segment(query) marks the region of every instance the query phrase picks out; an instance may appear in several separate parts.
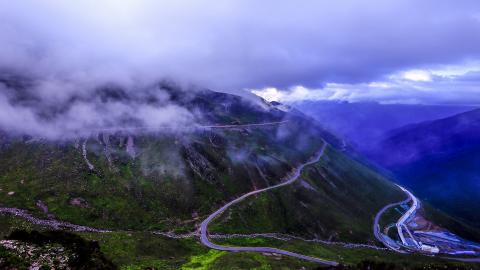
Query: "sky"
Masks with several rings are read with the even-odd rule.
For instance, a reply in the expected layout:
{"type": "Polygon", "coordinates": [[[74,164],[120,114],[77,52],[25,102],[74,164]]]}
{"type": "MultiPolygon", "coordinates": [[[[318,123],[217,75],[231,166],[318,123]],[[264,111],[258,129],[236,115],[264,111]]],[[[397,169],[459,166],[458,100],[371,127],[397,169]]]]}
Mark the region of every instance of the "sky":
{"type": "MultiPolygon", "coordinates": [[[[368,1],[338,0],[273,1],[237,0],[214,1],[102,0],[65,1],[57,0],[0,0],[0,74],[13,74],[29,78],[35,82],[30,92],[40,104],[62,103],[74,96],[87,96],[98,86],[114,83],[132,91],[138,91],[158,80],[168,79],[187,86],[193,85],[221,91],[238,93],[251,92],[268,99],[286,102],[305,100],[377,101],[383,103],[480,104],[480,90],[477,86],[480,79],[480,6],[477,0],[372,0],[368,1]]],[[[1,110],[26,110],[36,118],[34,109],[12,103],[4,88],[0,94],[1,110]]]]}
{"type": "Polygon", "coordinates": [[[318,87],[307,87],[300,84],[288,87],[266,87],[249,90],[253,93],[269,101],[276,101],[286,103],[293,103],[305,101],[332,101],[355,102],[376,102],[382,104],[415,104],[438,105],[467,105],[480,106],[480,63],[472,62],[465,62],[461,64],[438,66],[433,69],[426,67],[422,69],[407,69],[403,71],[398,71],[377,80],[349,83],[342,83],[328,82],[318,87]]]}

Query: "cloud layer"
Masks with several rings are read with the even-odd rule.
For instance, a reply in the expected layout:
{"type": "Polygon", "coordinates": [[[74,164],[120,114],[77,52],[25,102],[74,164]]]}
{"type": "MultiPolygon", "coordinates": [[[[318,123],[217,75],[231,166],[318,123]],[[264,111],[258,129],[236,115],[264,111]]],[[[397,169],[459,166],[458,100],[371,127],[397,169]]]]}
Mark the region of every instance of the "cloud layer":
{"type": "Polygon", "coordinates": [[[480,7],[477,0],[425,0],[317,1],[229,0],[217,2],[194,0],[163,1],[147,0],[89,0],[70,2],[55,0],[36,1],[32,0],[16,1],[0,0],[0,75],[4,77],[14,74],[33,82],[28,93],[34,99],[29,104],[14,102],[11,85],[0,83],[0,129],[26,129],[50,136],[69,130],[76,132],[84,125],[89,127],[106,125],[126,114],[136,115],[142,123],[148,124],[151,119],[166,119],[172,116],[181,116],[179,122],[190,117],[182,108],[178,108],[168,102],[162,103],[162,108],[112,102],[104,104],[88,98],[101,86],[115,84],[134,96],[160,79],[172,79],[184,85],[193,84],[218,90],[238,92],[243,89],[262,89],[266,87],[308,89],[313,97],[323,95],[347,99],[385,99],[385,93],[394,93],[387,101],[429,100],[435,102],[464,102],[468,93],[480,93],[476,89],[478,73],[465,74],[452,80],[421,73],[406,74],[402,80],[392,79],[392,75],[409,70],[428,70],[447,65],[462,65],[480,58],[480,7]],[[61,117],[51,118],[47,123],[39,108],[63,108],[61,117]],[[83,123],[79,126],[70,127],[71,123],[83,123]]]}
{"type": "Polygon", "coordinates": [[[0,0],[0,66],[45,77],[59,77],[74,80],[106,81],[114,80],[126,83],[162,77],[170,77],[211,87],[229,90],[270,86],[283,87],[298,85],[318,87],[328,82],[343,83],[371,81],[401,69],[455,63],[480,57],[480,7],[475,0],[446,1],[442,0],[375,0],[358,2],[354,0],[326,1],[307,0],[302,2],[238,0],[215,2],[198,1],[110,0],[102,1],[86,0],[73,3],[56,0],[36,1],[32,0],[14,1],[0,0]]]}
{"type": "Polygon", "coordinates": [[[428,104],[433,105],[437,104],[480,105],[480,63],[471,64],[458,66],[448,66],[441,69],[433,70],[423,69],[409,70],[392,74],[379,81],[364,82],[356,83],[328,83],[320,88],[310,88],[302,86],[296,86],[285,88],[268,87],[259,89],[251,89],[253,93],[267,100],[288,103],[310,100],[332,100],[354,102],[369,102],[373,101],[385,104],[428,104]]]}
{"type": "Polygon", "coordinates": [[[118,86],[105,86],[98,88],[94,91],[88,91],[72,94],[66,99],[53,98],[49,95],[41,94],[43,89],[57,89],[58,85],[53,86],[35,85],[26,88],[20,87],[7,87],[0,84],[0,119],[1,131],[7,132],[11,135],[29,135],[37,138],[56,139],[69,139],[93,136],[101,132],[106,132],[110,133],[118,131],[132,132],[139,128],[147,128],[157,132],[159,131],[168,132],[187,131],[198,118],[190,111],[171,100],[169,92],[157,85],[139,89],[129,92],[118,86]]]}

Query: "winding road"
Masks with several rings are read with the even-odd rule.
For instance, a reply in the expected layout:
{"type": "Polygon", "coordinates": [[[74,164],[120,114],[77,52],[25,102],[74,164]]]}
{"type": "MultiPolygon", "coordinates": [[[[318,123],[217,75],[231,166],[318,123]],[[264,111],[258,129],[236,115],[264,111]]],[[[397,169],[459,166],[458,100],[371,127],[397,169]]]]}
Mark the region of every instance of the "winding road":
{"type": "Polygon", "coordinates": [[[401,205],[405,203],[407,203],[412,199],[409,197],[405,200],[400,202],[394,203],[389,204],[383,207],[376,215],[374,221],[373,228],[374,236],[387,247],[390,249],[400,253],[405,253],[405,252],[396,247],[393,246],[386,240],[385,239],[380,231],[379,221],[384,212],[389,209],[396,206],[401,205]]]}
{"type": "Polygon", "coordinates": [[[401,218],[397,221],[396,226],[397,227],[399,236],[402,242],[405,246],[409,246],[411,245],[407,242],[405,237],[403,233],[403,229],[405,229],[407,233],[411,238],[413,243],[414,243],[417,248],[420,248],[420,245],[415,239],[408,228],[405,224],[415,213],[418,208],[419,210],[420,204],[420,203],[416,197],[409,191],[401,186],[397,185],[403,191],[407,194],[412,201],[412,205],[405,214],[401,216],[401,218]]]}
{"type": "Polygon", "coordinates": [[[407,203],[411,201],[413,202],[412,205],[406,213],[402,215],[395,225],[398,231],[398,233],[403,245],[409,246],[403,234],[403,230],[404,228],[412,239],[417,248],[419,248],[419,244],[415,240],[405,224],[405,223],[416,211],[420,207],[420,203],[416,197],[410,192],[406,189],[399,185],[397,185],[402,191],[408,195],[407,199],[403,201],[386,205],[377,213],[374,220],[373,227],[374,236],[387,247],[397,252],[406,253],[400,249],[400,246],[393,246],[390,242],[385,239],[380,230],[379,221],[384,212],[390,208],[407,203]]]}
{"type": "Polygon", "coordinates": [[[296,168],[292,173],[287,176],[286,180],[279,184],[262,189],[256,190],[245,194],[236,199],[233,200],[226,204],[210,215],[201,223],[200,230],[200,238],[202,244],[210,248],[223,251],[231,251],[235,252],[242,251],[247,251],[265,253],[274,253],[293,257],[304,260],[332,266],[337,266],[338,262],[329,261],[284,250],[268,247],[236,247],[219,245],[211,242],[208,236],[208,226],[210,222],[220,215],[231,206],[240,202],[251,196],[288,185],[294,183],[299,177],[303,168],[314,163],[318,162],[324,153],[327,143],[326,145],[325,141],[320,151],[309,161],[296,168]]]}
{"type": "Polygon", "coordinates": [[[282,120],[284,121],[267,122],[263,123],[245,124],[237,124],[217,125],[200,125],[197,127],[204,128],[220,128],[220,129],[224,128],[228,129],[229,128],[243,128],[269,126],[279,125],[284,124],[290,122],[287,120],[282,120]]]}
{"type": "MultiPolygon", "coordinates": [[[[260,127],[271,126],[275,126],[285,124],[289,122],[289,120],[284,120],[282,121],[266,122],[262,123],[240,124],[225,124],[209,125],[193,124],[192,127],[202,129],[224,129],[247,128],[260,127]]],[[[92,131],[101,132],[106,132],[129,131],[153,130],[159,130],[172,129],[172,126],[165,125],[163,126],[152,126],[130,127],[116,127],[99,129],[95,129],[92,131]]]]}

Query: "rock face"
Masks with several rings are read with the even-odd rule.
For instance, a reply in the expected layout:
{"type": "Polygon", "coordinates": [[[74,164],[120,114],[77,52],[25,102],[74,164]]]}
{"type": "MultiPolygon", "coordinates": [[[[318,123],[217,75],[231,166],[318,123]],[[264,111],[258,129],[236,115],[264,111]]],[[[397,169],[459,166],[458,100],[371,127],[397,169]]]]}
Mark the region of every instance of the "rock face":
{"type": "Polygon", "coordinates": [[[15,230],[6,239],[0,241],[0,248],[2,251],[2,255],[0,259],[0,269],[56,269],[60,270],[73,269],[112,270],[117,268],[112,262],[105,258],[99,247],[98,243],[86,240],[77,235],[69,233],[56,231],[46,232],[15,230]]]}
{"type": "Polygon", "coordinates": [[[90,162],[87,157],[87,140],[84,140],[83,144],[82,145],[82,154],[83,158],[89,169],[90,170],[94,170],[94,165],[90,163],[90,162]]]}
{"type": "Polygon", "coordinates": [[[194,147],[190,146],[185,146],[185,152],[186,160],[191,170],[199,177],[211,183],[214,183],[214,171],[215,169],[211,163],[206,158],[196,151],[194,147]]]}
{"type": "Polygon", "coordinates": [[[136,156],[136,153],[135,148],[133,136],[128,136],[126,148],[126,151],[133,160],[136,156]]]}
{"type": "Polygon", "coordinates": [[[50,245],[40,246],[20,241],[14,240],[1,240],[0,245],[13,253],[18,255],[24,258],[28,258],[27,264],[29,264],[29,269],[39,269],[47,267],[50,269],[71,269],[69,266],[69,259],[74,255],[67,251],[61,246],[54,246],[50,245]]]}
{"type": "Polygon", "coordinates": [[[48,208],[46,204],[40,200],[38,200],[36,204],[44,213],[48,213],[48,208]]]}

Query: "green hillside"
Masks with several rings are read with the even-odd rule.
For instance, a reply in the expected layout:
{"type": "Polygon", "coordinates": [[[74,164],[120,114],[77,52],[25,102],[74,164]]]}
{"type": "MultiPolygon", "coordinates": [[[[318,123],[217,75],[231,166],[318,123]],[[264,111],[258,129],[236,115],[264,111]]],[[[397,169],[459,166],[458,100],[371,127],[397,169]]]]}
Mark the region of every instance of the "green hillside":
{"type": "Polygon", "coordinates": [[[316,238],[335,241],[346,241],[360,243],[374,242],[372,231],[373,219],[377,211],[389,203],[403,200],[405,195],[393,184],[386,179],[362,165],[350,159],[340,152],[329,146],[319,162],[311,166],[305,168],[300,179],[292,185],[252,198],[233,207],[219,218],[211,229],[213,232],[238,233],[273,232],[299,235],[308,238],[316,238]]]}
{"type": "MultiPolygon", "coordinates": [[[[211,233],[281,233],[325,240],[379,245],[372,235],[373,217],[384,205],[404,199],[404,194],[389,180],[338,150],[338,140],[314,121],[293,110],[283,111],[272,104],[251,102],[235,96],[206,91],[191,95],[172,95],[172,99],[193,111],[203,112],[196,123],[182,131],[157,130],[139,131],[124,130],[92,132],[92,136],[58,141],[49,141],[39,138],[2,134],[0,142],[0,206],[24,209],[38,218],[64,221],[114,231],[107,233],[84,233],[66,234],[49,232],[48,228],[36,226],[16,217],[2,216],[0,230],[3,237],[12,239],[24,249],[32,249],[37,257],[54,254],[75,258],[84,251],[108,265],[114,264],[122,269],[241,269],[317,269],[318,265],[290,258],[257,253],[230,253],[211,250],[201,245],[196,236],[176,239],[152,234],[152,231],[187,233],[196,232],[202,220],[227,202],[250,191],[277,184],[294,168],[306,162],[327,142],[328,146],[319,162],[304,169],[300,179],[293,184],[248,199],[228,210],[210,226],[211,233]],[[234,126],[263,123],[268,124],[263,126],[234,126]],[[229,125],[225,128],[209,127],[213,125],[229,125]],[[42,248],[46,240],[48,249],[42,248]]],[[[350,268],[385,267],[385,263],[394,263],[395,267],[445,265],[443,261],[421,257],[414,265],[409,262],[410,256],[398,256],[389,252],[362,248],[351,249],[340,246],[292,240],[288,241],[248,237],[216,240],[225,244],[278,247],[337,261],[350,268]]],[[[19,250],[0,249],[0,254],[19,269],[30,263],[19,250]]],[[[464,267],[462,263],[448,265],[464,267]]]]}

